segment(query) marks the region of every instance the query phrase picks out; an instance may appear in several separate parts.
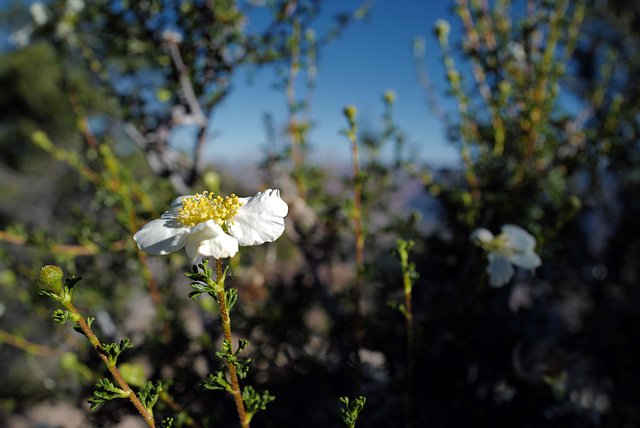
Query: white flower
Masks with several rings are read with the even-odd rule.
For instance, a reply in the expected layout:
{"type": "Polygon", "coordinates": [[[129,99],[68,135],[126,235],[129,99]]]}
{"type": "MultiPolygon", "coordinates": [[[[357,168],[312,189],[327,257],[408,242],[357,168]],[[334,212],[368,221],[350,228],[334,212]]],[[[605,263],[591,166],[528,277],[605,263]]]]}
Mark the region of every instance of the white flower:
{"type": "Polygon", "coordinates": [[[233,257],[238,252],[238,246],[251,246],[274,241],[284,233],[284,218],[288,212],[288,206],[280,197],[279,190],[269,189],[252,197],[239,198],[233,194],[225,198],[207,193],[177,197],[172,203],[170,209],[159,218],[148,223],[135,234],[134,239],[141,251],[155,255],[165,255],[183,248],[191,259],[199,256],[219,258],[233,257]]]}
{"type": "Polygon", "coordinates": [[[37,2],[32,3],[29,9],[33,19],[38,26],[43,26],[48,22],[49,18],[49,14],[45,5],[41,2],[37,1],[37,2]]]}
{"type": "Polygon", "coordinates": [[[66,6],[66,11],[69,13],[77,14],[83,10],[85,6],[85,4],[84,0],[68,0],[66,6]]]}
{"type": "Polygon", "coordinates": [[[535,238],[525,230],[518,226],[512,225],[506,225],[502,226],[502,233],[496,237],[489,230],[482,228],[477,229],[472,232],[470,239],[489,252],[488,257],[489,263],[487,269],[489,276],[490,285],[494,287],[499,287],[505,284],[511,279],[515,272],[512,265],[525,269],[532,270],[541,265],[541,259],[534,251],[536,243],[535,238]]]}
{"type": "Polygon", "coordinates": [[[183,37],[179,32],[169,29],[165,29],[162,34],[162,37],[165,41],[174,43],[179,44],[183,41],[183,37]]]}
{"type": "Polygon", "coordinates": [[[30,43],[32,35],[34,30],[31,24],[28,24],[23,27],[9,34],[9,43],[18,48],[22,48],[26,46],[30,43]]]}

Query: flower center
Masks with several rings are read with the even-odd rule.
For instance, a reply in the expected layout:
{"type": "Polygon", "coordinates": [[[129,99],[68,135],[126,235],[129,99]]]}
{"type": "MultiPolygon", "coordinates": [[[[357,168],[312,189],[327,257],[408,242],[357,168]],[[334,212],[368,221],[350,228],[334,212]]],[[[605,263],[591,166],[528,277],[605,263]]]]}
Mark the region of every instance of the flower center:
{"type": "Polygon", "coordinates": [[[205,191],[201,194],[197,194],[188,198],[183,199],[182,206],[179,210],[179,214],[175,221],[191,227],[208,220],[213,220],[220,225],[229,220],[237,213],[237,210],[242,204],[234,193],[224,198],[205,191]]]}
{"type": "Polygon", "coordinates": [[[502,233],[489,242],[484,242],[480,244],[483,249],[490,252],[498,254],[502,254],[506,256],[510,256],[513,254],[513,250],[506,245],[510,242],[510,237],[503,233],[502,233]]]}

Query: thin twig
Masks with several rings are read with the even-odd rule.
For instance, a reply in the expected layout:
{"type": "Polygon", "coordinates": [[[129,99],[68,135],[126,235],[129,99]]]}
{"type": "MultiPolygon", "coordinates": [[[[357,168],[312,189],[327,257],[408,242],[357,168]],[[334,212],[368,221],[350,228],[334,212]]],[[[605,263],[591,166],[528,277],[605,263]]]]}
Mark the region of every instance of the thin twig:
{"type": "Polygon", "coordinates": [[[27,340],[14,335],[4,330],[0,329],[0,342],[4,342],[15,347],[23,350],[28,353],[50,357],[61,357],[63,353],[59,350],[31,342],[27,340]]]}

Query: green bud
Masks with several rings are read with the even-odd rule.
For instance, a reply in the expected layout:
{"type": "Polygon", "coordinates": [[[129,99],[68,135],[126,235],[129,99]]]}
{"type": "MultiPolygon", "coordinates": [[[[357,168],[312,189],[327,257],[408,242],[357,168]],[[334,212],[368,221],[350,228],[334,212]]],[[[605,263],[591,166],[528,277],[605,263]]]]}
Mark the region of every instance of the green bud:
{"type": "Polygon", "coordinates": [[[397,95],[395,91],[393,90],[386,90],[384,94],[384,99],[386,103],[390,104],[394,102],[397,97],[397,95]]]}
{"type": "Polygon", "coordinates": [[[416,37],[413,41],[413,51],[416,52],[422,52],[425,50],[426,44],[426,40],[424,37],[418,36],[420,37],[416,37]]]}
{"type": "Polygon", "coordinates": [[[461,199],[465,207],[470,207],[473,201],[472,195],[468,192],[463,192],[461,195],[461,199]]]}
{"type": "Polygon", "coordinates": [[[32,140],[36,145],[45,150],[49,150],[53,148],[53,144],[45,132],[39,130],[32,132],[32,140]]]}
{"type": "Polygon", "coordinates": [[[40,287],[44,289],[52,291],[58,293],[61,291],[61,284],[63,276],[63,270],[57,266],[53,265],[45,265],[41,270],[38,275],[37,279],[40,287]]]}
{"type": "Polygon", "coordinates": [[[208,171],[203,174],[203,180],[206,187],[210,192],[215,193],[220,193],[220,187],[221,179],[220,175],[213,171],[208,171]]]}
{"type": "Polygon", "coordinates": [[[512,89],[511,85],[508,81],[504,80],[500,82],[498,86],[500,91],[505,95],[509,95],[511,93],[512,89]]]}
{"type": "Polygon", "coordinates": [[[569,200],[570,204],[573,209],[573,210],[577,211],[581,209],[582,205],[582,203],[580,199],[577,196],[573,195],[569,197],[569,200]]]}
{"type": "Polygon", "coordinates": [[[432,176],[429,171],[424,171],[421,176],[423,184],[426,186],[428,186],[432,184],[433,182],[434,181],[432,176]]]}
{"type": "Polygon", "coordinates": [[[308,42],[311,43],[315,42],[316,38],[316,34],[314,30],[312,29],[308,29],[305,34],[305,36],[308,42]]]}
{"type": "Polygon", "coordinates": [[[459,73],[453,70],[452,70],[447,73],[447,76],[452,85],[457,86],[460,82],[460,77],[459,73]]]}
{"type": "Polygon", "coordinates": [[[353,122],[357,113],[357,111],[356,107],[352,105],[348,105],[344,110],[343,112],[350,122],[353,122]]]}
{"type": "Polygon", "coordinates": [[[450,32],[450,25],[446,20],[440,19],[436,21],[434,30],[436,35],[441,39],[447,37],[450,32]]]}

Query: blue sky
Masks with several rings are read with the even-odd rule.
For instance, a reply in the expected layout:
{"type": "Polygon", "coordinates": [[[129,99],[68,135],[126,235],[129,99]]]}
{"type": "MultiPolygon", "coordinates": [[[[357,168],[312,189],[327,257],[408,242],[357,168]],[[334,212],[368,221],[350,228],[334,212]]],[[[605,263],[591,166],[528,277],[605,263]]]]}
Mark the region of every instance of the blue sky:
{"type": "MultiPolygon", "coordinates": [[[[451,21],[454,35],[459,24],[451,12],[453,1],[404,0],[378,0],[374,5],[369,19],[355,23],[337,40],[325,47],[318,62],[318,73],[311,115],[318,124],[311,134],[312,159],[320,162],[350,160],[350,145],[339,132],[347,124],[342,112],[348,103],[356,106],[363,124],[381,127],[381,117],[384,111],[382,96],[386,90],[393,89],[397,94],[395,113],[396,122],[419,149],[420,158],[430,163],[452,165],[460,160],[456,149],[445,141],[443,128],[427,106],[424,94],[418,83],[412,51],[414,37],[421,36],[427,40],[426,54],[429,73],[438,94],[445,100],[446,85],[439,47],[433,32],[434,21],[444,18],[451,21]]],[[[263,122],[264,113],[271,112],[277,127],[282,128],[286,122],[286,101],[282,91],[270,88],[277,79],[274,69],[263,69],[255,75],[250,85],[244,77],[236,79],[233,92],[214,112],[212,126],[216,138],[209,144],[207,153],[210,159],[260,158],[266,138],[263,122]]],[[[340,10],[358,5],[360,1],[345,1],[329,0],[326,13],[330,16],[340,10]]],[[[315,31],[321,35],[326,28],[320,26],[315,31]]]]}

